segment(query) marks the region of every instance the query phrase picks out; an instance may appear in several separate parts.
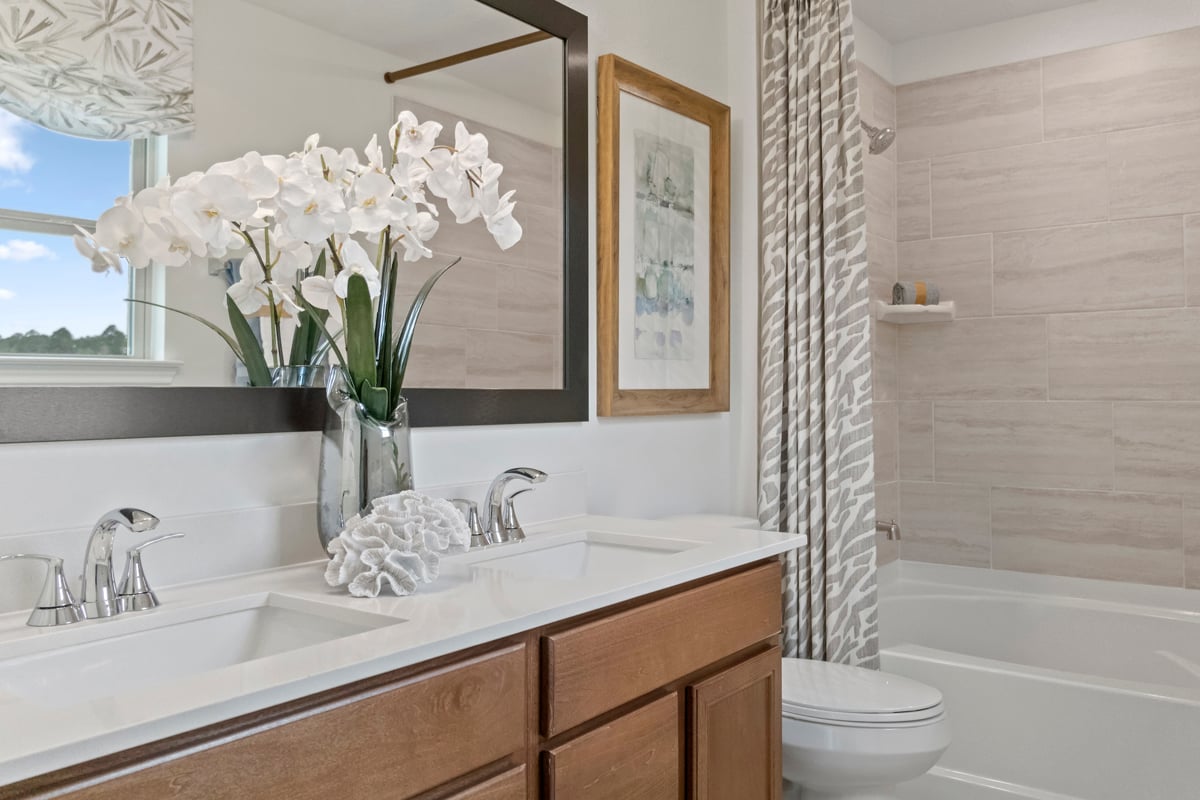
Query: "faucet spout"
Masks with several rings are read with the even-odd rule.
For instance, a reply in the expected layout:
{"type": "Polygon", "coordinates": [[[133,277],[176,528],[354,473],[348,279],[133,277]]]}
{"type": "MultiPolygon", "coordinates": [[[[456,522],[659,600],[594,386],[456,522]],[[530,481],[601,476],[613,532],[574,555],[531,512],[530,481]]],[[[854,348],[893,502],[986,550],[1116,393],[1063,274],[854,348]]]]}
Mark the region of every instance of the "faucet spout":
{"type": "Polygon", "coordinates": [[[139,509],[123,508],[108,512],[97,522],[90,535],[85,556],[85,564],[81,582],[81,601],[87,619],[115,616],[119,612],[112,562],[113,543],[117,530],[122,527],[136,533],[151,531],[157,527],[159,519],[150,513],[139,509]]]}
{"type": "Polygon", "coordinates": [[[518,467],[504,471],[492,481],[485,499],[486,514],[485,519],[485,528],[487,535],[493,544],[509,540],[502,523],[502,511],[505,489],[512,480],[522,480],[532,484],[538,484],[547,480],[547,473],[534,468],[518,467]]]}

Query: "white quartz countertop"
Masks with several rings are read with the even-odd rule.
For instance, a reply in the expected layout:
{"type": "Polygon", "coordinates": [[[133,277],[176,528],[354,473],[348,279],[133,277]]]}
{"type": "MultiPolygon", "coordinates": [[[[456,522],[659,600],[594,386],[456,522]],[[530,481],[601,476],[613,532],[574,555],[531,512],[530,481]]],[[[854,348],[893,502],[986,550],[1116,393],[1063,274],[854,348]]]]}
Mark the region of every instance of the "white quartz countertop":
{"type": "Polygon", "coordinates": [[[325,586],[325,561],[162,589],[160,609],[52,629],[27,628],[27,612],[0,616],[0,786],[445,655],[797,549],[807,543],[803,536],[671,522],[584,516],[529,527],[529,542],[486,549],[482,553],[515,553],[552,537],[569,539],[579,532],[632,535],[687,546],[665,557],[639,558],[635,552],[584,575],[547,578],[491,566],[475,552],[443,559],[440,578],[410,596],[358,599],[325,586]],[[78,674],[66,677],[65,684],[113,680],[117,692],[71,703],[69,690],[49,703],[15,691],[4,675],[20,675],[24,684],[39,667],[22,670],[20,661],[78,640],[86,629],[88,639],[109,639],[156,626],[168,614],[201,616],[206,608],[267,596],[325,607],[334,615],[350,610],[389,617],[396,623],[326,642],[194,674],[173,674],[150,654],[133,671],[80,658],[78,674]]]}

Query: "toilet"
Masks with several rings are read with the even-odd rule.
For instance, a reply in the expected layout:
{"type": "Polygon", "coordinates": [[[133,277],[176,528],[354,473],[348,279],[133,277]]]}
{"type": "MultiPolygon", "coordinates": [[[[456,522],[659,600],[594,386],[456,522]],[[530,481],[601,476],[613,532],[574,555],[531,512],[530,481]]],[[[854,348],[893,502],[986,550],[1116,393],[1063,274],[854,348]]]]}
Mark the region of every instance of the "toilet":
{"type": "MultiPolygon", "coordinates": [[[[951,732],[939,690],[905,677],[854,666],[784,657],[782,684],[782,751],[785,797],[789,800],[895,800],[895,785],[919,777],[932,768],[950,744],[951,732]]],[[[753,518],[710,515],[671,516],[672,521],[713,526],[755,529],[759,526],[753,518]]]]}
{"type": "Polygon", "coordinates": [[[894,785],[916,778],[930,770],[950,744],[950,729],[939,690],[903,677],[852,666],[800,659],[784,658],[782,686],[783,707],[782,736],[783,774],[789,800],[894,800],[894,785]]]}

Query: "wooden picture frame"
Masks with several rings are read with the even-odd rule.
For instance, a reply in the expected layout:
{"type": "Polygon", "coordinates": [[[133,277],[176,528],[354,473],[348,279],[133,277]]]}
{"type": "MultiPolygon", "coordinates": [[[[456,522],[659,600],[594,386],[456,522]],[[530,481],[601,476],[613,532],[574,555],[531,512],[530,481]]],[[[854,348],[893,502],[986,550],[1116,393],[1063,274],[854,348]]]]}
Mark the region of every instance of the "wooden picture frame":
{"type": "Polygon", "coordinates": [[[730,114],[728,106],[609,53],[598,59],[598,399],[598,416],[621,416],[720,412],[729,411],[729,274],[730,114]],[[632,99],[626,104],[627,121],[622,129],[622,95],[632,99]]]}

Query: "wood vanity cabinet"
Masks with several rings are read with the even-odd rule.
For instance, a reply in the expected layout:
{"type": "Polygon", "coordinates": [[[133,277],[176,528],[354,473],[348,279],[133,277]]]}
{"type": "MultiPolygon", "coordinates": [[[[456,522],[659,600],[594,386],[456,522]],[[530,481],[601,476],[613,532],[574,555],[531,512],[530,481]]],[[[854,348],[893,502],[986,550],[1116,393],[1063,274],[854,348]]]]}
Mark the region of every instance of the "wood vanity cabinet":
{"type": "Polygon", "coordinates": [[[303,800],[334,797],[375,797],[399,800],[778,800],[781,794],[780,563],[772,559],[510,638],[29,780],[0,789],[0,798],[63,797],[73,800],[303,800]]]}

